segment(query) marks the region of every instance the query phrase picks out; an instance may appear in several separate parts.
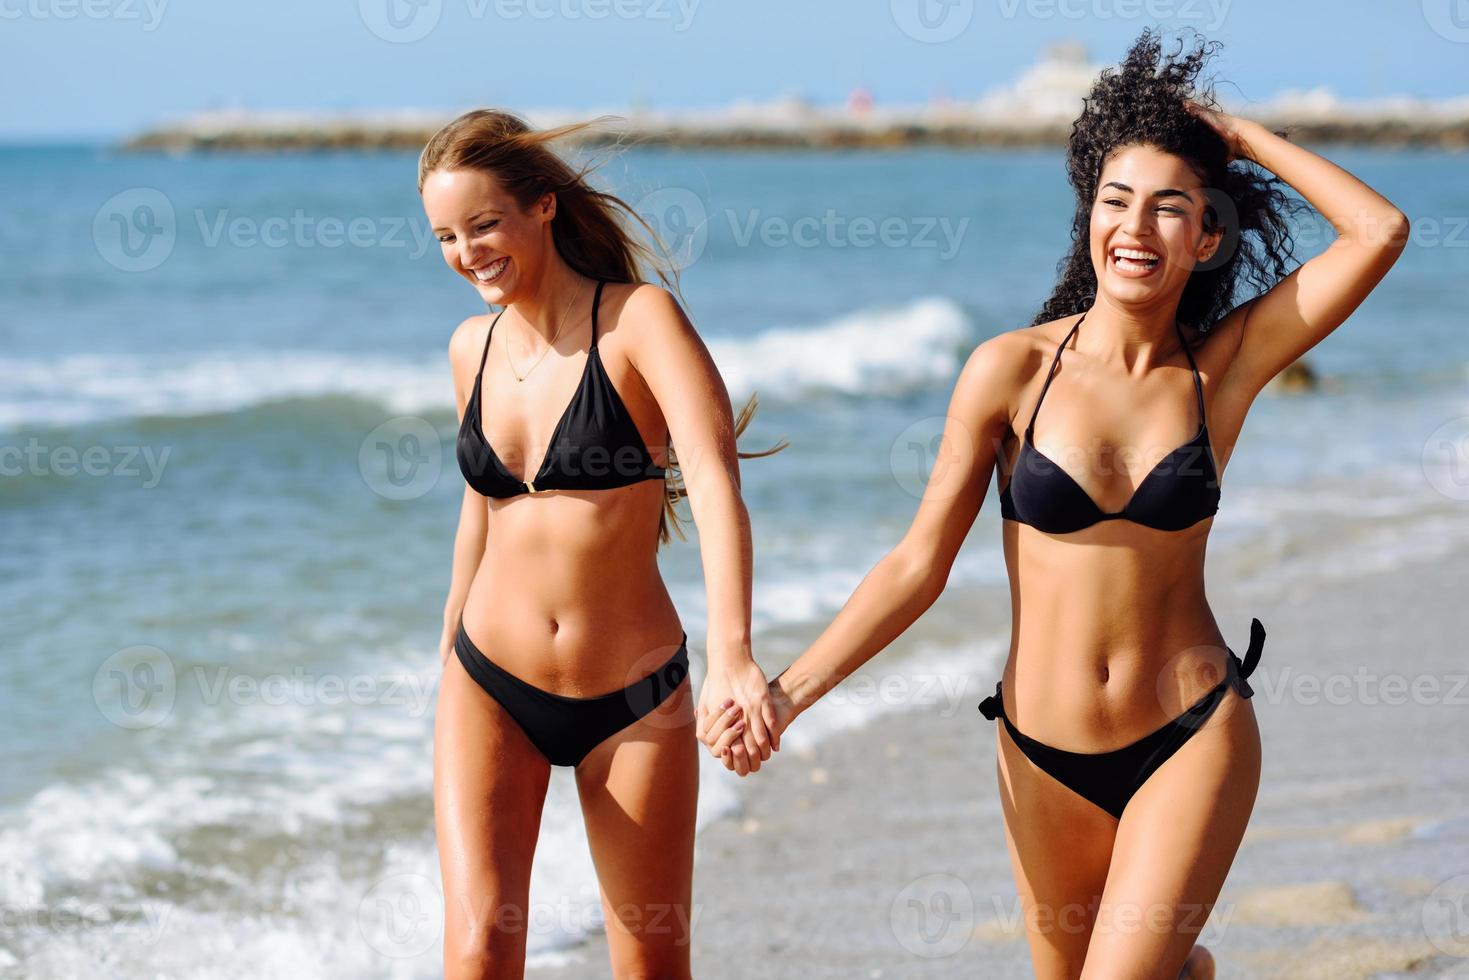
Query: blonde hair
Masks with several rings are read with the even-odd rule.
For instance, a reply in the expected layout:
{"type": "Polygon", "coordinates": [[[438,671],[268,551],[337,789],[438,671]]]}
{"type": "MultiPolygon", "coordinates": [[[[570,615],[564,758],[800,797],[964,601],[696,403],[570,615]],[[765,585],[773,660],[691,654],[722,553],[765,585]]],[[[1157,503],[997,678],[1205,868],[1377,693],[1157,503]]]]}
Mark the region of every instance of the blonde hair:
{"type": "MultiPolygon", "coordinates": [[[[419,157],[417,185],[420,195],[428,174],[443,170],[473,170],[488,173],[525,209],[547,192],[557,194],[557,208],[551,223],[552,240],[560,257],[576,272],[590,278],[619,283],[642,282],[647,271],[682,301],[677,268],[654,229],[623,199],[593,187],[588,179],[595,166],[574,167],[552,148],[552,143],[589,130],[595,122],[578,123],[537,131],[515,114],[497,109],[477,109],[462,114],[432,135],[419,157]],[[646,233],[646,241],[633,232],[637,227],[646,233]]],[[[674,533],[686,540],[675,504],[688,495],[672,444],[666,444],[667,459],[664,502],[659,527],[659,544],[671,542],[674,533]]],[[[757,399],[753,393],[735,418],[735,439],[742,435],[756,411],[757,399]]],[[[785,440],[761,452],[736,451],[740,460],[771,455],[789,445],[785,440]]]]}

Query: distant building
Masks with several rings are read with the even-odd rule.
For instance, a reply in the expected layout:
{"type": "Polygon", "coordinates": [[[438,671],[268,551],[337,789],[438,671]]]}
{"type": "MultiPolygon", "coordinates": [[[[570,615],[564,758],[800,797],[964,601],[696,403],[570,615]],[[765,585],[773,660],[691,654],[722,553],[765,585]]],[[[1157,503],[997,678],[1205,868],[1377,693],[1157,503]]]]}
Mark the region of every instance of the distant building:
{"type": "Polygon", "coordinates": [[[1074,118],[1081,110],[1083,101],[1104,65],[1090,62],[1085,46],[1078,41],[1064,41],[1049,46],[1037,62],[1027,69],[1010,85],[993,90],[980,98],[974,108],[983,114],[1040,121],[1074,118]]]}

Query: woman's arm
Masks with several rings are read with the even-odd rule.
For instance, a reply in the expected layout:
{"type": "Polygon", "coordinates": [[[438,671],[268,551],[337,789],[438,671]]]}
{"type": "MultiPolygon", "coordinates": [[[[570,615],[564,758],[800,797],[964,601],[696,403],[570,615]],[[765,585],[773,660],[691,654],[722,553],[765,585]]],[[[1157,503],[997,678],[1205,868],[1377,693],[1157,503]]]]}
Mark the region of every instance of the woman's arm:
{"type": "MultiPolygon", "coordinates": [[[[443,629],[439,646],[440,663],[445,663],[452,652],[461,616],[474,575],[483,556],[487,523],[487,507],[485,499],[466,485],[463,496],[458,527],[454,541],[451,580],[444,610],[443,629]]],[[[462,422],[467,400],[467,384],[461,382],[460,378],[473,377],[473,366],[477,363],[483,343],[482,334],[489,330],[484,317],[471,317],[456,329],[449,342],[449,355],[456,396],[456,417],[462,422]]]]}
{"type": "MultiPolygon", "coordinates": [[[[869,572],[825,632],[771,684],[777,708],[777,734],[814,702],[891,643],[926,611],[942,592],[956,556],[981,507],[1002,444],[1013,417],[1012,404],[1027,345],[1010,334],[1002,334],[976,347],[961,373],[952,396],[936,460],[912,524],[898,544],[869,572]]],[[[726,715],[713,724],[705,739],[716,756],[729,741],[726,715]]]]}
{"type": "Polygon", "coordinates": [[[1396,261],[1406,242],[1410,222],[1400,210],[1356,177],[1322,157],[1281,138],[1260,124],[1191,105],[1228,143],[1234,156],[1255,162],[1292,187],[1333,226],[1338,236],[1325,251],[1304,263],[1266,293],[1227,316],[1220,327],[1238,332],[1237,352],[1219,389],[1239,391],[1247,403],[1274,377],[1326,337],[1356,309],[1396,261]]]}
{"type": "Polygon", "coordinates": [[[645,284],[635,288],[627,299],[620,322],[633,328],[632,363],[649,387],[666,420],[698,532],[708,605],[707,670],[696,713],[701,724],[731,701],[746,723],[734,751],[737,766],[754,772],[778,745],[769,735],[775,718],[766,678],[751,654],[751,604],[753,551],[748,514],[741,497],[733,413],[728,393],[710,354],[672,295],[660,287],[645,284]]]}

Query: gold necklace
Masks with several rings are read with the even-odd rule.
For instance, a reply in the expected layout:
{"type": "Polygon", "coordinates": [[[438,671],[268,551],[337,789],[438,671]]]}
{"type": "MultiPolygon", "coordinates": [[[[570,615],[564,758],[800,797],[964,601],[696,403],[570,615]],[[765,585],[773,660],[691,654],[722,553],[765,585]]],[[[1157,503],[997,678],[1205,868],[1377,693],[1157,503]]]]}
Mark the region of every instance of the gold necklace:
{"type": "Polygon", "coordinates": [[[554,346],[564,327],[570,311],[575,305],[585,284],[584,278],[579,285],[578,289],[571,302],[564,311],[557,328],[551,339],[541,353],[523,375],[517,372],[510,355],[510,348],[506,345],[506,361],[518,383],[523,382],[534,370],[554,346]]]}

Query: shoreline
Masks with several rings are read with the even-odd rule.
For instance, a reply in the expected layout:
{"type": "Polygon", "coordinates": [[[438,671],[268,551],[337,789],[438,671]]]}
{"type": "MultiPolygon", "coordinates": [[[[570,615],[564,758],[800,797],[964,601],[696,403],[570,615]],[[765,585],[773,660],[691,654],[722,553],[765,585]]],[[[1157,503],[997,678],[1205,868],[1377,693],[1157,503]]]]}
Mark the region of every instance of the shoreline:
{"type": "MultiPolygon", "coordinates": [[[[1469,822],[1461,814],[1469,774],[1462,705],[1393,703],[1386,678],[1462,676],[1463,668],[1447,638],[1463,633],[1454,556],[1339,581],[1317,581],[1300,591],[1263,600],[1219,588],[1213,605],[1231,640],[1257,615],[1270,633],[1252,683],[1266,753],[1261,788],[1246,836],[1217,905],[1198,940],[1213,951],[1220,976],[1367,979],[1410,971],[1415,976],[1458,975],[1469,966],[1469,943],[1454,944],[1433,916],[1447,882],[1469,872],[1469,822]],[[1355,676],[1365,670],[1383,675],[1382,697],[1312,698],[1306,679],[1355,676]]],[[[701,980],[747,977],[752,960],[763,974],[820,978],[1031,977],[993,773],[995,729],[967,701],[953,713],[902,709],[803,749],[789,747],[744,782],[738,810],[701,832],[696,850],[694,968],[701,980]],[[916,901],[937,905],[936,897],[964,929],[926,942],[903,914],[916,901]]],[[[534,980],[563,980],[607,975],[607,944],[600,934],[562,953],[564,963],[527,970],[534,980]]],[[[985,681],[984,666],[976,656],[974,679],[985,681]]]]}

